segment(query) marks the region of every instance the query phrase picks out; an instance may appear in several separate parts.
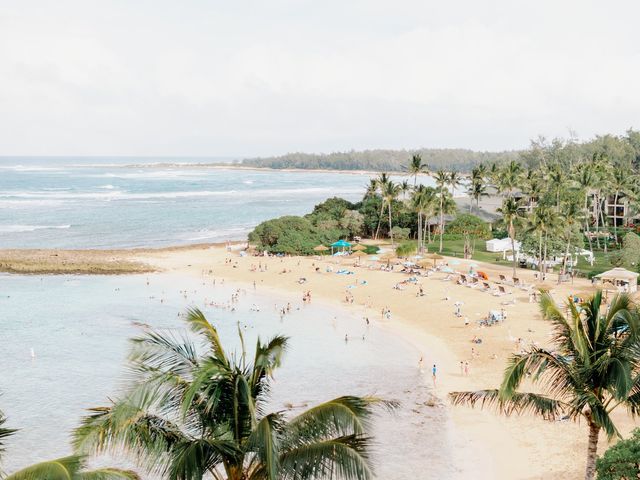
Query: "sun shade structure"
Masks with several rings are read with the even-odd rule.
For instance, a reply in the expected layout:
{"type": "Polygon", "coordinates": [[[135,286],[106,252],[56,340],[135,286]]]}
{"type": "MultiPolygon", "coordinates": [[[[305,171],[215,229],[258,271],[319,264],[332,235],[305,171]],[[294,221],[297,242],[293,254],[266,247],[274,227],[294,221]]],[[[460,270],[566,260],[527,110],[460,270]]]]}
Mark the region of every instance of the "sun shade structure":
{"type": "Polygon", "coordinates": [[[331,245],[332,255],[334,251],[334,249],[340,249],[344,253],[345,249],[349,249],[350,251],[351,245],[350,243],[346,241],[341,239],[331,245]]]}
{"type": "Polygon", "coordinates": [[[362,251],[366,250],[367,247],[361,244],[359,244],[352,248],[353,251],[362,251]]]}
{"type": "Polygon", "coordinates": [[[639,274],[619,267],[602,273],[595,276],[595,278],[601,282],[603,286],[612,286],[615,290],[632,293],[637,291],[637,281],[639,274]]]}
{"type": "Polygon", "coordinates": [[[359,257],[365,257],[369,255],[367,254],[362,251],[354,251],[356,252],[352,253],[352,256],[359,257]]]}
{"type": "Polygon", "coordinates": [[[319,245],[313,248],[313,250],[317,252],[321,252],[329,250],[329,247],[327,247],[323,245],[319,245]]]}

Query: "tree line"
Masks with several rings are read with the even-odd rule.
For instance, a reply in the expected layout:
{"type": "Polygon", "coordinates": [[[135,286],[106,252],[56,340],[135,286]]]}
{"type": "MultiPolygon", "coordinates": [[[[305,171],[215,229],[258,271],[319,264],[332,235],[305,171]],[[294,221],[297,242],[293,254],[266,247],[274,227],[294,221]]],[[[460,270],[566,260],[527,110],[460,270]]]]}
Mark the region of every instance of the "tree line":
{"type": "Polygon", "coordinates": [[[558,161],[562,163],[574,163],[595,154],[603,154],[618,163],[626,164],[631,163],[637,167],[640,163],[640,132],[630,128],[624,135],[599,135],[587,141],[580,142],[573,138],[556,138],[551,140],[541,137],[532,140],[528,149],[496,152],[476,151],[465,149],[438,149],[428,148],[395,150],[387,149],[378,149],[314,154],[297,152],[278,156],[242,159],[239,164],[243,166],[282,169],[311,169],[360,170],[400,172],[405,170],[407,158],[417,155],[433,170],[441,169],[469,173],[478,164],[503,164],[514,160],[531,169],[549,161],[558,161]]]}

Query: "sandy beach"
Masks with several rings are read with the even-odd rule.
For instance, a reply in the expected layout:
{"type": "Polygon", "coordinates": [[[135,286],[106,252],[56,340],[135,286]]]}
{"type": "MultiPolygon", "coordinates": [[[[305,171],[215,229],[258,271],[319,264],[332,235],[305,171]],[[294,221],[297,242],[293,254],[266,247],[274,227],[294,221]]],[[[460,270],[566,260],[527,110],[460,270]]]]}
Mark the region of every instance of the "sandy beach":
{"type": "MultiPolygon", "coordinates": [[[[508,355],[516,351],[519,338],[523,347],[533,342],[544,347],[549,341],[549,325],[540,317],[537,303],[530,303],[529,291],[506,284],[502,285],[507,293],[501,296],[455,283],[456,275],[438,272],[428,277],[418,277],[418,283],[401,284],[411,276],[398,272],[380,271],[378,263],[365,261],[358,267],[352,257],[257,257],[240,255],[244,244],[237,243],[229,245],[201,245],[158,249],[69,251],[61,250],[0,250],[0,263],[5,271],[24,273],[115,273],[168,272],[198,278],[205,274],[226,282],[291,299],[292,304],[301,304],[304,292],[311,292],[312,300],[337,306],[392,335],[399,335],[413,344],[421,354],[425,381],[446,405],[454,425],[454,457],[462,478],[469,478],[464,472],[474,472],[474,478],[521,479],[580,478],[584,469],[587,435],[586,426],[564,421],[548,422],[528,416],[505,418],[488,411],[450,406],[446,398],[448,392],[498,387],[508,355]],[[506,314],[506,321],[494,326],[481,328],[477,323],[491,310],[506,314]],[[435,387],[430,376],[433,364],[438,368],[435,387]],[[354,272],[347,275],[336,274],[339,269],[354,272]],[[471,342],[474,337],[481,339],[482,343],[471,342]],[[15,268],[27,264],[28,268],[15,268]]],[[[556,285],[552,274],[546,283],[557,302],[563,302],[570,294],[587,295],[594,290],[589,281],[577,278],[573,284],[556,285]]],[[[491,287],[497,287],[499,275],[512,276],[512,269],[475,262],[489,277],[491,287]]],[[[622,409],[614,416],[624,436],[638,425],[622,409]]],[[[468,273],[471,261],[444,258],[459,273],[468,273]]],[[[530,285],[534,284],[534,271],[518,269],[520,281],[530,285]]],[[[603,435],[599,443],[601,453],[609,445],[603,435]]],[[[425,464],[427,468],[429,446],[424,444],[425,464]]],[[[420,368],[420,355],[415,356],[415,369],[420,368]]]]}
{"type": "MultiPolygon", "coordinates": [[[[438,365],[435,393],[443,399],[451,391],[498,387],[507,357],[515,351],[518,337],[525,343],[548,344],[549,326],[540,316],[537,304],[530,303],[527,291],[506,285],[507,294],[499,297],[445,280],[447,274],[439,273],[419,280],[426,295],[418,296],[419,286],[409,284],[402,290],[393,289],[394,285],[407,279],[409,275],[369,269],[366,265],[355,267],[353,259],[328,257],[241,257],[237,249],[229,252],[223,246],[205,249],[148,252],[136,257],[138,261],[151,264],[157,269],[196,276],[209,271],[218,278],[249,285],[255,284],[257,289],[290,296],[293,301],[301,300],[303,293],[309,291],[314,299],[338,305],[395,334],[405,336],[423,352],[423,367],[430,377],[432,364],[438,365]],[[476,322],[490,310],[504,310],[508,320],[496,326],[479,328],[476,322]],[[353,276],[327,272],[327,268],[354,271],[353,276]],[[455,316],[456,302],[461,302],[461,317],[455,316]],[[464,372],[460,362],[468,362],[468,372],[464,372]],[[482,339],[481,345],[470,341],[476,336],[482,339]],[[389,318],[381,313],[385,308],[391,311],[389,318]],[[301,278],[307,279],[303,285],[298,282],[301,278]],[[469,319],[469,325],[465,327],[465,317],[469,319]]],[[[566,421],[548,422],[528,416],[505,418],[490,412],[461,407],[449,407],[454,423],[458,458],[477,471],[480,478],[521,479],[578,478],[583,474],[587,435],[585,426],[566,421]]],[[[588,280],[577,280],[572,284],[554,285],[553,280],[547,280],[556,301],[562,301],[570,294],[585,295],[594,290],[588,280]]],[[[621,409],[615,417],[624,436],[638,425],[621,409]]],[[[510,278],[511,269],[481,264],[478,269],[486,272],[493,282],[501,273],[510,278]]],[[[530,284],[534,282],[533,271],[517,270],[521,281],[530,284]]],[[[470,261],[461,260],[454,268],[462,273],[468,271],[470,261]]],[[[600,442],[601,452],[607,448],[608,443],[603,435],[600,442]]],[[[429,446],[423,446],[427,458],[429,446]]]]}

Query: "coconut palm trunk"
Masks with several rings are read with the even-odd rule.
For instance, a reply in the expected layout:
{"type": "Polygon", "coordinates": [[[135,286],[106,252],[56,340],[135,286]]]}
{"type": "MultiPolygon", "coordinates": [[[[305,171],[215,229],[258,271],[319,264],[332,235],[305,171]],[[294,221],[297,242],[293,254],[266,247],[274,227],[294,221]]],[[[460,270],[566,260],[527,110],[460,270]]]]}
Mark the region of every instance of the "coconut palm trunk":
{"type": "Polygon", "coordinates": [[[439,241],[439,253],[441,253],[443,249],[443,236],[444,226],[443,197],[443,193],[441,189],[440,200],[440,221],[439,225],[440,233],[439,231],[440,236],[439,241]]]}
{"type": "Polygon", "coordinates": [[[376,231],[374,238],[375,239],[377,240],[379,235],[380,225],[381,227],[381,222],[384,212],[384,201],[383,199],[382,203],[377,226],[376,231]]]}
{"type": "Polygon", "coordinates": [[[588,441],[587,460],[585,476],[585,480],[595,480],[596,467],[597,449],[600,427],[593,422],[589,422],[589,434],[588,441]]]}
{"type": "Polygon", "coordinates": [[[593,248],[591,234],[590,236],[589,223],[590,215],[588,209],[588,192],[585,192],[585,200],[584,204],[585,218],[585,230],[589,245],[590,252],[593,254],[593,248]]]}
{"type": "Polygon", "coordinates": [[[509,226],[509,233],[511,240],[512,251],[513,265],[513,277],[516,277],[516,264],[517,258],[516,260],[515,238],[515,228],[513,222],[514,221],[510,221],[509,226]]]}
{"type": "Polygon", "coordinates": [[[389,229],[389,233],[392,246],[394,243],[392,228],[392,219],[391,204],[391,200],[388,205],[388,211],[389,229]]]}

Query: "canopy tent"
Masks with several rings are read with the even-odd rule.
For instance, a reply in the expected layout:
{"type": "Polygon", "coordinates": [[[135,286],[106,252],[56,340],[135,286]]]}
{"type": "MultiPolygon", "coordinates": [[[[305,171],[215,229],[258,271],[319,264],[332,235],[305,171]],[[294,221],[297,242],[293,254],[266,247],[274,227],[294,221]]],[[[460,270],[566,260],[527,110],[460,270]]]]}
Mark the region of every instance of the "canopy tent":
{"type": "Polygon", "coordinates": [[[350,243],[346,241],[341,239],[331,244],[331,248],[332,254],[334,253],[334,249],[336,249],[340,248],[341,252],[345,252],[345,249],[351,249],[351,245],[350,243]]]}
{"type": "Polygon", "coordinates": [[[623,268],[618,267],[597,275],[594,277],[604,285],[606,283],[612,285],[617,290],[627,292],[636,292],[638,287],[637,288],[638,273],[627,270],[623,268]]]}
{"type": "MultiPolygon", "coordinates": [[[[510,238],[506,238],[502,239],[495,239],[487,240],[485,245],[487,252],[498,252],[502,253],[512,250],[512,244],[510,238]]],[[[514,244],[517,253],[520,249],[520,242],[516,240],[514,244]]]]}

